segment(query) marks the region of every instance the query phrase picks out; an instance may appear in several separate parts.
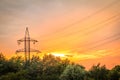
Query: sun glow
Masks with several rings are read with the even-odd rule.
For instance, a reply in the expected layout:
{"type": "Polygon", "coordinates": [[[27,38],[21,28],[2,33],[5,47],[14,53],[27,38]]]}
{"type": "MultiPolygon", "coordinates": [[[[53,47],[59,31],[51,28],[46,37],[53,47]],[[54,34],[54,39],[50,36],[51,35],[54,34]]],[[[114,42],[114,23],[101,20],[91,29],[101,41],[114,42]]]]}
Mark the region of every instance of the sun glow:
{"type": "Polygon", "coordinates": [[[57,57],[64,57],[66,56],[62,53],[50,53],[53,55],[57,57]]]}
{"type": "Polygon", "coordinates": [[[52,53],[48,53],[48,56],[50,54],[56,57],[66,57],[66,53],[62,52],[50,52],[52,53]]]}

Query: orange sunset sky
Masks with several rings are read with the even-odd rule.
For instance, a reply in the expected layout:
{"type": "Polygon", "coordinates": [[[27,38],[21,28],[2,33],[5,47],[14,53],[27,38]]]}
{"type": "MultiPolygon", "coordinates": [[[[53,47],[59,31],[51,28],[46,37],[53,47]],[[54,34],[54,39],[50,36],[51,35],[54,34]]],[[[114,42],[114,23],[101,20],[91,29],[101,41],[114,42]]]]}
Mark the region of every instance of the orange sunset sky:
{"type": "Polygon", "coordinates": [[[100,62],[101,64],[105,64],[108,68],[112,68],[114,66],[118,64],[120,64],[120,0],[0,0],[0,52],[2,52],[6,57],[10,57],[14,55],[15,55],[15,51],[20,48],[24,45],[17,46],[17,40],[23,38],[25,34],[25,28],[28,27],[30,32],[30,36],[35,39],[36,39],[40,42],[36,45],[32,45],[32,47],[38,49],[42,51],[41,55],[45,53],[58,54],[63,55],[70,55],[69,59],[74,62],[79,63],[88,68],[89,68],[94,64],[96,64],[100,62]]]}

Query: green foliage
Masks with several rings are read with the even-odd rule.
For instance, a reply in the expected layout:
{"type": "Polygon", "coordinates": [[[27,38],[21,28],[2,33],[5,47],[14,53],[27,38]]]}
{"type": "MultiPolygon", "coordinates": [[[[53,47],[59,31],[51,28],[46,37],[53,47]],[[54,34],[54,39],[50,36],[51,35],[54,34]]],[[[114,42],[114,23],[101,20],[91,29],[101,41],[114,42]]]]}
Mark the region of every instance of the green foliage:
{"type": "Polygon", "coordinates": [[[3,75],[4,75],[10,72],[15,72],[19,71],[22,65],[21,62],[20,64],[21,59],[17,57],[16,58],[12,58],[9,60],[5,59],[5,58],[1,53],[0,55],[0,76],[3,75]]]}
{"type": "Polygon", "coordinates": [[[63,60],[59,57],[56,57],[52,55],[44,55],[43,59],[37,56],[33,56],[31,59],[31,63],[30,61],[29,66],[26,66],[24,60],[20,57],[13,57],[10,59],[8,61],[2,53],[0,53],[0,80],[120,80],[120,65],[115,66],[114,68],[110,70],[106,69],[105,65],[101,66],[100,65],[100,64],[92,66],[92,68],[88,71],[86,71],[84,67],[80,65],[73,63],[69,63],[71,62],[67,59],[63,60]]]}
{"type": "Polygon", "coordinates": [[[60,80],[84,80],[86,72],[83,67],[82,67],[79,65],[68,65],[62,74],[61,73],[60,80]]]}
{"type": "Polygon", "coordinates": [[[6,75],[1,76],[0,79],[1,80],[29,80],[29,76],[26,74],[28,74],[27,71],[23,70],[16,73],[12,73],[14,72],[9,73],[6,75]]]}
{"type": "Polygon", "coordinates": [[[120,78],[120,65],[115,66],[111,71],[110,70],[108,77],[109,75],[109,80],[119,80],[120,78]]]}
{"type": "Polygon", "coordinates": [[[54,57],[53,55],[45,55],[43,58],[42,63],[43,61],[43,72],[41,77],[42,79],[43,80],[43,79],[48,80],[58,80],[60,75],[68,64],[69,64],[69,62],[66,58],[66,60],[62,60],[58,57],[54,57]]]}
{"type": "Polygon", "coordinates": [[[97,64],[95,67],[95,65],[93,66],[92,67],[89,72],[89,76],[95,80],[107,80],[108,79],[107,74],[108,76],[108,71],[110,70],[106,69],[105,65],[101,66],[99,65],[101,64],[97,64]]]}
{"type": "Polygon", "coordinates": [[[1,62],[6,60],[4,55],[1,53],[0,54],[0,64],[1,62]]]}

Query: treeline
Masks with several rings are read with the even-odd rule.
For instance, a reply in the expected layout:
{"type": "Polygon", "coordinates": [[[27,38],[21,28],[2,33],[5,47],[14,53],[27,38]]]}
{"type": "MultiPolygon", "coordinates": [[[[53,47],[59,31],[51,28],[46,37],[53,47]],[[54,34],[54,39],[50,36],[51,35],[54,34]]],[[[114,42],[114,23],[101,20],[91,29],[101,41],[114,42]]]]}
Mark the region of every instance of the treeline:
{"type": "Polygon", "coordinates": [[[56,57],[52,55],[44,55],[44,57],[42,58],[37,57],[39,56],[34,56],[31,58],[31,62],[30,62],[29,66],[26,66],[24,60],[20,57],[13,57],[8,60],[7,60],[3,54],[0,54],[0,80],[120,80],[120,65],[117,65],[110,70],[105,67],[107,66],[103,65],[101,66],[100,64],[94,65],[92,66],[90,70],[86,71],[84,66],[78,64],[72,63],[67,59],[63,60],[58,57],[56,57]]]}

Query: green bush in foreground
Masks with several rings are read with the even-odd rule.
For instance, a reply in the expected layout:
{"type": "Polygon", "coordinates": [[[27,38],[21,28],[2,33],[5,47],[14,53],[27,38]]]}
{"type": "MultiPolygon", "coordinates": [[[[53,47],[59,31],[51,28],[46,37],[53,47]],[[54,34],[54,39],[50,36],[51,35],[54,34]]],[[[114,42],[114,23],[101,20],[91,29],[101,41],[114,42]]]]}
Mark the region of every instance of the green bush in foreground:
{"type": "Polygon", "coordinates": [[[88,71],[86,71],[84,67],[78,64],[70,63],[71,62],[67,59],[63,60],[59,57],[56,57],[52,55],[44,55],[44,57],[42,59],[37,56],[33,56],[31,59],[31,63],[30,61],[29,66],[27,65],[26,67],[24,60],[20,57],[13,57],[10,59],[8,61],[2,53],[0,53],[0,80],[120,80],[120,65],[116,65],[113,69],[109,70],[104,66],[106,65],[100,66],[100,64],[92,66],[90,70],[88,71]]]}

